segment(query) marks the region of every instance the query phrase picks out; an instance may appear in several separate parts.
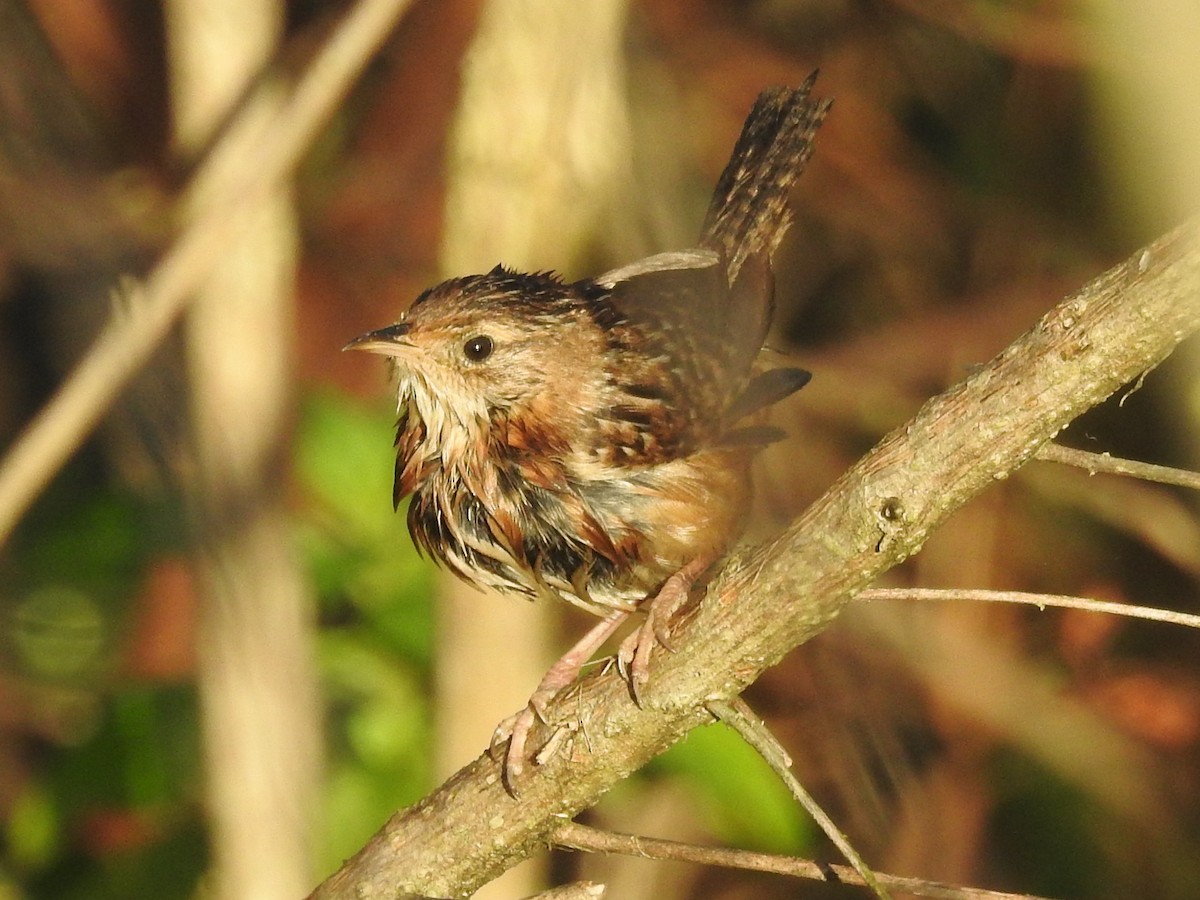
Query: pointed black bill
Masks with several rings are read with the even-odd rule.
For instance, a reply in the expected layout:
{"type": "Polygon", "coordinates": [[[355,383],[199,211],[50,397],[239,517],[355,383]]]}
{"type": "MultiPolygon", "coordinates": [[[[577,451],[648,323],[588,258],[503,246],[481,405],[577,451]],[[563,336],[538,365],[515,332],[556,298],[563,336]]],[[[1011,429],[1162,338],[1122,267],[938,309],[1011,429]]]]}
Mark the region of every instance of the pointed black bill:
{"type": "Polygon", "coordinates": [[[355,338],[343,347],[343,350],[354,349],[387,354],[394,353],[394,344],[407,344],[403,337],[411,330],[409,324],[405,322],[399,322],[392,325],[363,334],[355,338]]]}

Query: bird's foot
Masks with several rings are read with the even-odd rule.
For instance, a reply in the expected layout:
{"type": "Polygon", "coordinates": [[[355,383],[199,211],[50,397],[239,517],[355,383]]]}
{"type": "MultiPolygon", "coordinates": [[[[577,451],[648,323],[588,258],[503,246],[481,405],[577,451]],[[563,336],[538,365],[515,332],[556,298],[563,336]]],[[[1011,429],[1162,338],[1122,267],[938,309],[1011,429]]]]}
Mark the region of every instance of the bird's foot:
{"type": "Polygon", "coordinates": [[[687,564],[664,582],[658,593],[645,604],[646,618],[639,628],[627,637],[618,648],[617,665],[628,682],[634,701],[642,706],[642,690],[649,680],[649,664],[652,650],[657,643],[670,652],[674,651],[671,627],[676,613],[685,606],[689,598],[691,588],[712,562],[712,558],[700,557],[687,564]]]}
{"type": "Polygon", "coordinates": [[[616,631],[629,615],[629,611],[619,610],[612,613],[590,630],[548,670],[524,708],[501,722],[493,734],[491,749],[493,756],[497,756],[501,746],[507,741],[507,746],[503,758],[503,776],[506,789],[515,797],[526,774],[528,762],[542,764],[553,754],[544,752],[557,744],[556,740],[562,729],[556,730],[544,748],[530,761],[528,748],[530,736],[537,722],[548,723],[547,710],[550,703],[561,690],[574,682],[582,668],[606,640],[616,631]]]}

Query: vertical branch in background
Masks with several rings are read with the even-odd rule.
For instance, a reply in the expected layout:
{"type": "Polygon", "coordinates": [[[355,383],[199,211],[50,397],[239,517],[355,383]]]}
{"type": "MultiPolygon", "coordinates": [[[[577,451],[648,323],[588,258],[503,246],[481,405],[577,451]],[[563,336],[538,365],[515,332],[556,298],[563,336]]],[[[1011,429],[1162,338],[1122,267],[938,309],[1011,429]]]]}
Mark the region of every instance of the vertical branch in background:
{"type": "MultiPolygon", "coordinates": [[[[1191,0],[1160,0],[1135,6],[1116,0],[1098,0],[1091,8],[1093,55],[1105,63],[1094,72],[1106,147],[1117,156],[1109,165],[1112,175],[1126,183],[1131,213],[1138,218],[1175,223],[1194,215],[1200,203],[1200,122],[1195,115],[1195,86],[1200,78],[1200,58],[1196,45],[1200,35],[1200,8],[1191,0]]],[[[1134,229],[1145,229],[1143,222],[1133,222],[1134,229]]]]}
{"type": "Polygon", "coordinates": [[[626,109],[624,58],[626,3],[600,0],[563,4],[548,0],[485,3],[475,39],[464,63],[461,101],[449,150],[446,213],[440,262],[446,274],[459,275],[493,265],[500,254],[508,265],[528,271],[554,266],[568,271],[596,241],[595,228],[617,196],[624,195],[631,148],[626,109]]]}
{"type": "MultiPolygon", "coordinates": [[[[319,783],[319,718],[309,599],[291,547],[282,504],[283,438],[290,401],[288,383],[292,293],[297,241],[291,197],[282,187],[235,213],[246,218],[242,239],[222,256],[201,288],[188,319],[187,346],[197,466],[189,488],[196,525],[204,596],[200,641],[200,690],[213,854],[214,897],[292,898],[303,894],[311,876],[311,833],[319,783]]],[[[183,153],[195,153],[208,142],[273,54],[282,28],[283,6],[278,0],[171,0],[166,9],[176,141],[183,153]]],[[[210,202],[222,170],[256,154],[281,95],[263,89],[220,147],[211,178],[194,183],[185,204],[188,217],[199,218],[210,202]]]]}
{"type": "MultiPolygon", "coordinates": [[[[462,95],[448,153],[446,215],[439,263],[447,276],[484,271],[499,262],[529,271],[554,267],[570,273],[591,244],[614,196],[625,196],[630,145],[626,118],[623,49],[626,3],[591,0],[568,4],[553,0],[493,0],[484,5],[474,41],[464,64],[462,95]]],[[[441,773],[447,774],[475,756],[480,742],[501,716],[523,705],[552,658],[546,636],[556,611],[541,603],[518,609],[512,600],[488,597],[448,577],[441,597],[436,705],[441,773]]],[[[510,897],[526,891],[510,883],[503,888],[510,897]]]]}
{"type": "MultiPolygon", "coordinates": [[[[1200,7],[1192,0],[1158,0],[1152,3],[1132,5],[1116,0],[1099,0],[1092,9],[1098,58],[1106,60],[1097,77],[1108,146],[1116,148],[1115,174],[1127,190],[1126,202],[1136,219],[1127,225],[1134,234],[1146,231],[1145,221],[1172,223],[1195,215],[1200,208],[1200,120],[1196,116],[1196,84],[1200,83],[1200,53],[1196,52],[1200,31],[1200,7]]],[[[1180,419],[1175,439],[1187,466],[1200,469],[1200,352],[1193,343],[1184,346],[1167,371],[1183,382],[1171,393],[1191,401],[1179,404],[1180,419]]]]}

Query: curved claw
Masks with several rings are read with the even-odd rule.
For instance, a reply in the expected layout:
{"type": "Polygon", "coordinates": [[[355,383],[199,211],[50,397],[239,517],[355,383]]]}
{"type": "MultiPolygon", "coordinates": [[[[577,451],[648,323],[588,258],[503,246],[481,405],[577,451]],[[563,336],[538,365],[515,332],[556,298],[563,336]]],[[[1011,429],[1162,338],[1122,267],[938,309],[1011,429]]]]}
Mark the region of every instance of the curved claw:
{"type": "Polygon", "coordinates": [[[524,776],[527,742],[538,715],[531,703],[505,722],[513,721],[503,764],[503,777],[506,790],[514,799],[518,796],[519,788],[524,776]]]}

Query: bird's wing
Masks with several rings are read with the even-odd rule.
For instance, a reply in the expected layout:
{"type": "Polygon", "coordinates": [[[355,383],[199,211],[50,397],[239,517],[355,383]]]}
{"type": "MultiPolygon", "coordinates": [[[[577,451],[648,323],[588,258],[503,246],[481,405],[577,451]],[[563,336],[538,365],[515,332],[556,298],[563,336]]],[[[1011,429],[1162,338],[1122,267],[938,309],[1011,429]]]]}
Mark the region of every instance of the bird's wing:
{"type": "Polygon", "coordinates": [[[596,278],[593,314],[607,337],[606,378],[613,391],[613,403],[601,414],[602,438],[623,449],[614,452],[614,460],[637,464],[661,462],[693,452],[697,447],[717,441],[731,423],[730,415],[751,381],[751,368],[769,326],[773,285],[770,269],[763,257],[749,258],[731,286],[723,259],[712,250],[690,250],[656,255],[596,278]]]}
{"type": "Polygon", "coordinates": [[[730,158],[715,188],[701,233],[700,246],[716,250],[729,261],[729,272],[736,277],[745,261],[761,254],[770,258],[791,223],[791,211],[787,201],[790,189],[805,167],[812,153],[813,139],[831,105],[830,100],[814,100],[810,97],[817,75],[815,71],[799,88],[775,87],[762,92],[751,109],[730,158]]]}

